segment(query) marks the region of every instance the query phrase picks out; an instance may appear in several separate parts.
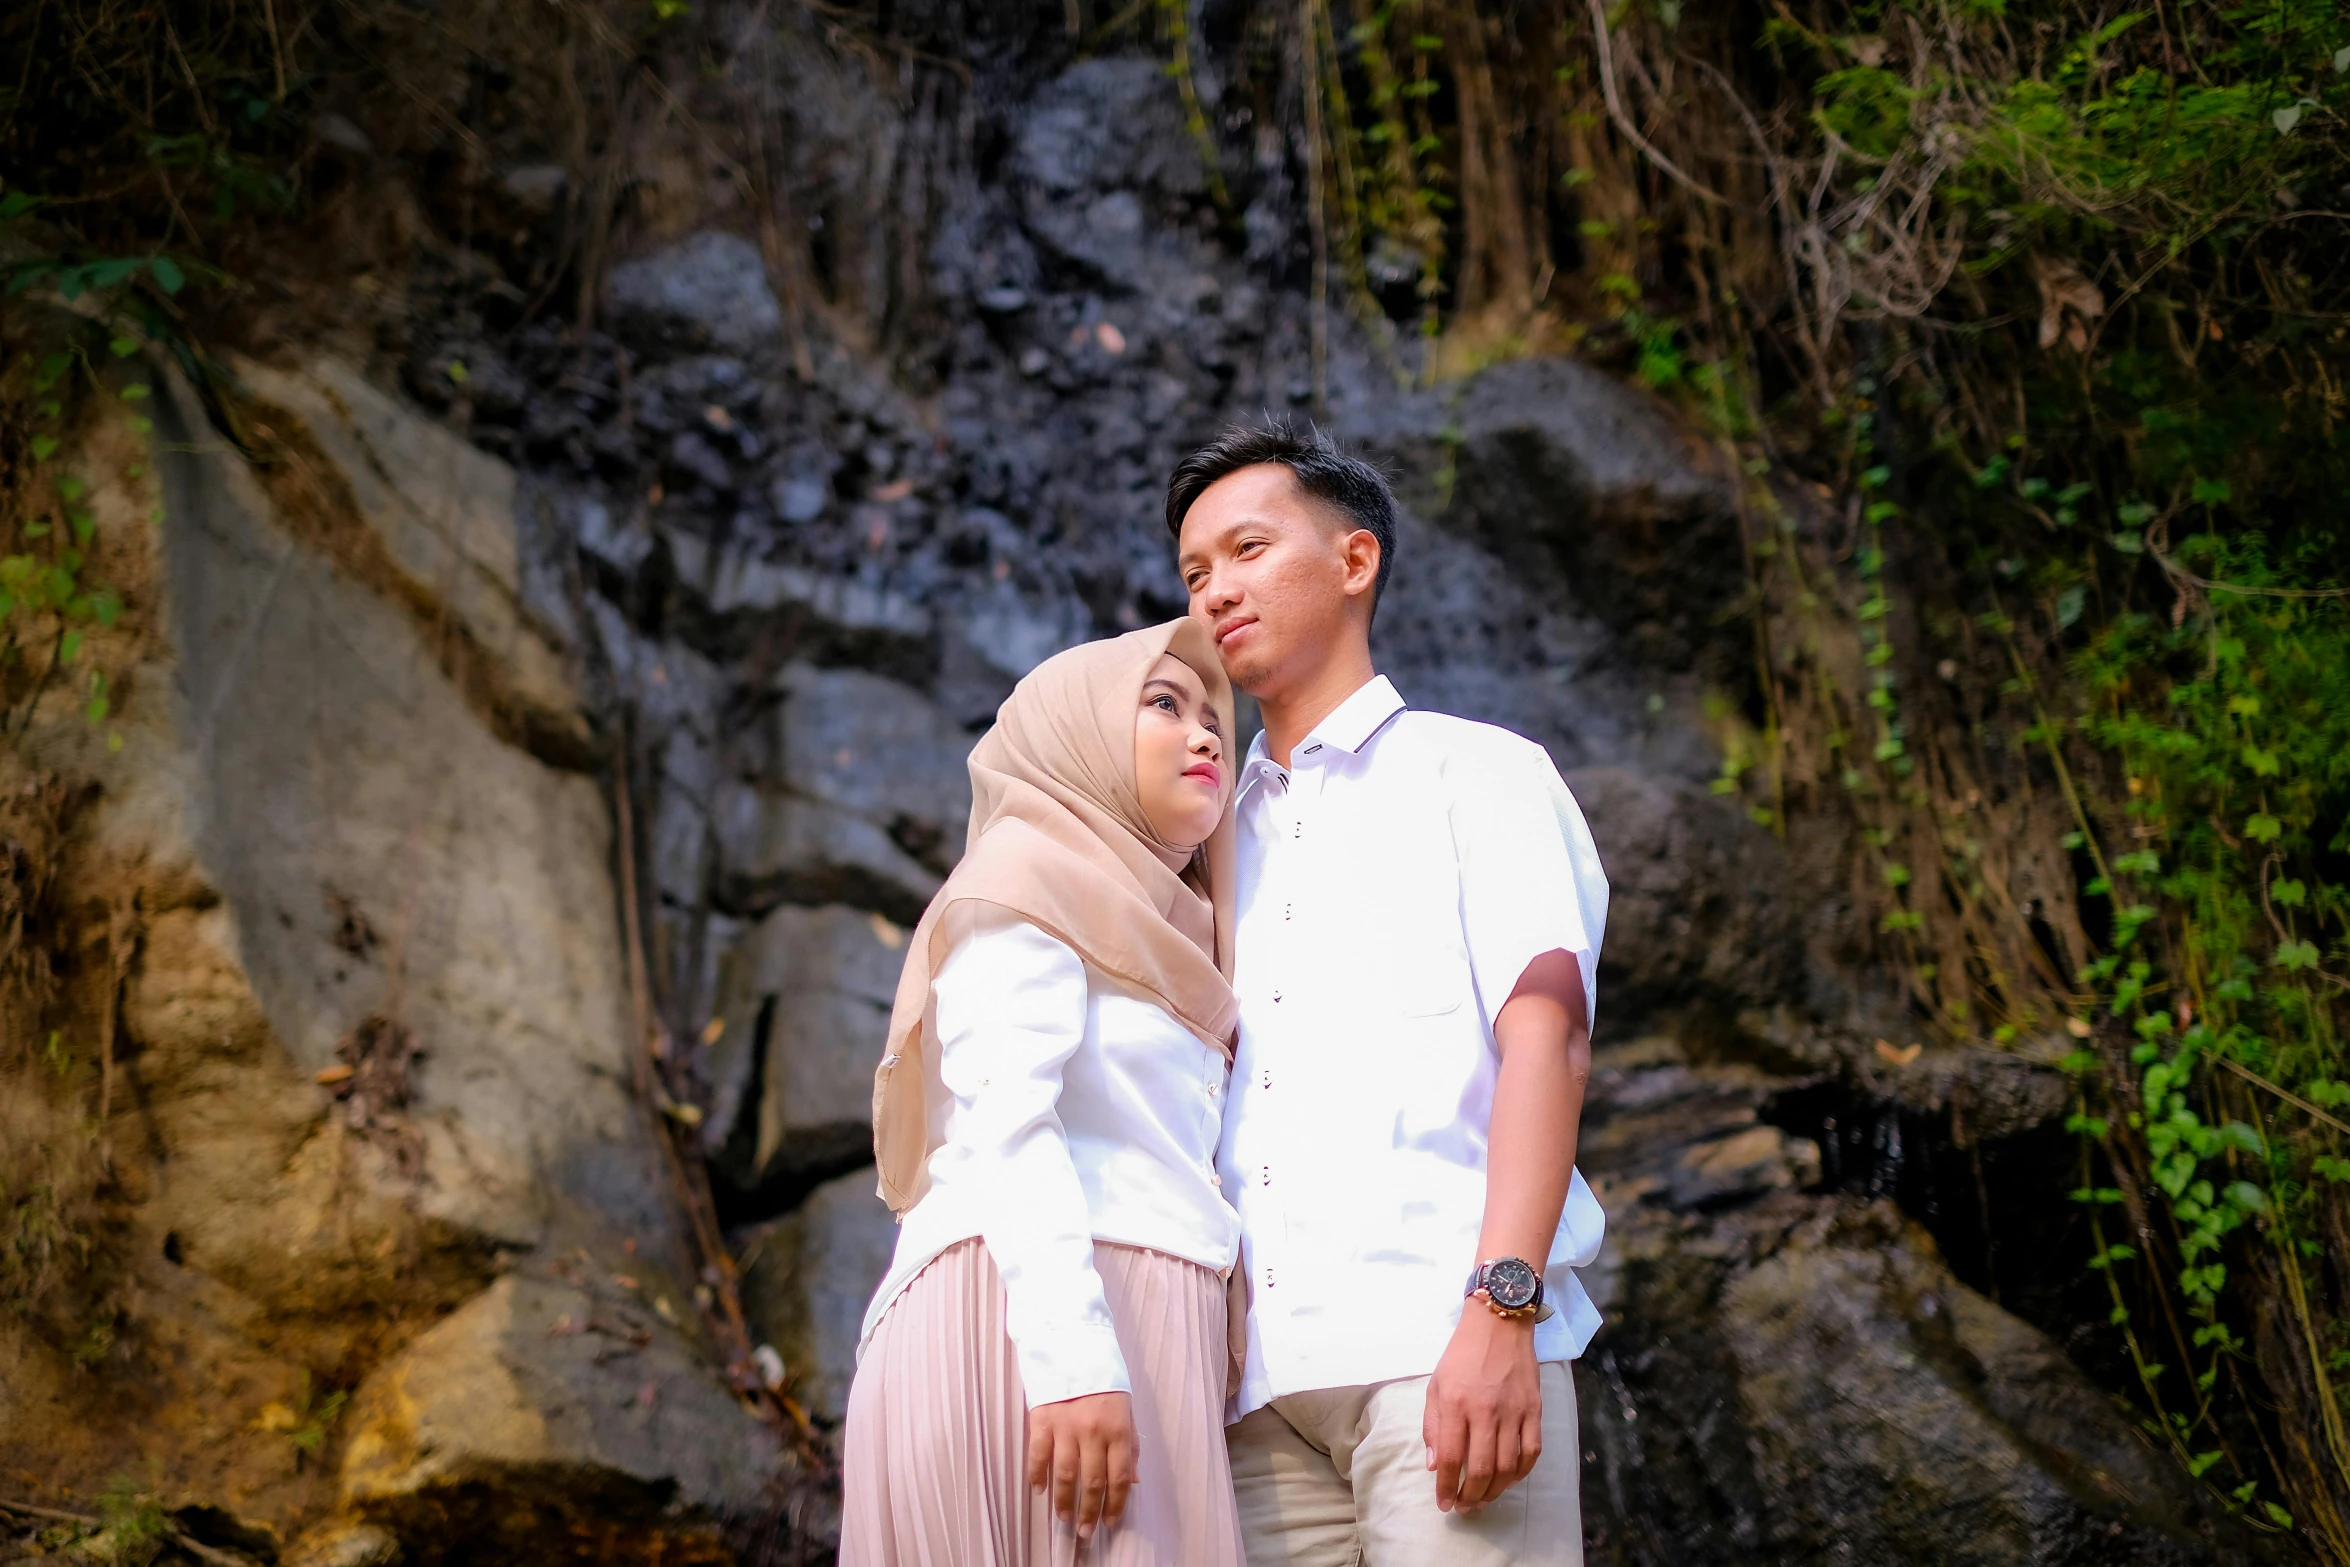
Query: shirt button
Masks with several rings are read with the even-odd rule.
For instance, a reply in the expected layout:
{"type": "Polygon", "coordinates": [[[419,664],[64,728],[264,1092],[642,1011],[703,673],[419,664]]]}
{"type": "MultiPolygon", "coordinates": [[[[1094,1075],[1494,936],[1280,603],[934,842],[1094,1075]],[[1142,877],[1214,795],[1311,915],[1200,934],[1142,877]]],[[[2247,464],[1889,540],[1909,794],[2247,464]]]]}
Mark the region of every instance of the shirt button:
{"type": "Polygon", "coordinates": [[[1268,1068],[1262,1072],[1261,1081],[1262,1087],[1269,1090],[1271,1083],[1271,1076],[1268,1068]]]}
{"type": "Polygon", "coordinates": [[[1276,1003],[1280,1002],[1282,998],[1282,992],[1276,988],[1271,994],[1272,1001],[1276,1003]]]}
{"type": "Polygon", "coordinates": [[[1211,1185],[1216,1188],[1220,1189],[1223,1184],[1222,1179],[1220,1174],[1211,1172],[1209,1178],[1211,1185]]]}
{"type": "Polygon", "coordinates": [[[1273,1270],[1269,1267],[1264,1270],[1264,1280],[1265,1284],[1268,1289],[1274,1287],[1274,1277],[1273,1270]]]}
{"type": "Polygon", "coordinates": [[[1261,1185],[1270,1186],[1270,1169],[1268,1165],[1261,1167],[1261,1185]]]}
{"type": "Polygon", "coordinates": [[[1205,1091],[1208,1097],[1212,1099],[1218,1096],[1220,1092],[1220,1084],[1212,1081],[1205,1085],[1205,1091]]]}

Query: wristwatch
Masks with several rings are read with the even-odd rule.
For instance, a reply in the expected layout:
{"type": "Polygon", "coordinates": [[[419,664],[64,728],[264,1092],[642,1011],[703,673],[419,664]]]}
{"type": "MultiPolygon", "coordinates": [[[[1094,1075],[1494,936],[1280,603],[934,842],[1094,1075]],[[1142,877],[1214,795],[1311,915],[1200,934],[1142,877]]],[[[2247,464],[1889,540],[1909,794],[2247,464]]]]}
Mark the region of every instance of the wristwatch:
{"type": "Polygon", "coordinates": [[[1515,1320],[1526,1319],[1539,1323],[1555,1314],[1544,1298],[1544,1285],[1541,1273],[1521,1258],[1508,1256],[1482,1262],[1472,1270],[1464,1296],[1482,1299],[1498,1315],[1515,1320]]]}

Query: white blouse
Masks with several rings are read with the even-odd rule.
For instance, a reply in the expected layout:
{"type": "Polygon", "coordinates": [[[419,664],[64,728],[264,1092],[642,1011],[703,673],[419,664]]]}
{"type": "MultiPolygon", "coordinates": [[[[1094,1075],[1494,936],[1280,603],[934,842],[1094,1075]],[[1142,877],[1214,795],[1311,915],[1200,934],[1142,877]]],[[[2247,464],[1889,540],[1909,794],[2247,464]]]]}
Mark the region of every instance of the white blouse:
{"type": "Polygon", "coordinates": [[[937,1044],[944,1084],[943,1139],[928,1161],[929,1188],[903,1219],[894,1259],[865,1316],[859,1354],[896,1296],[942,1251],[973,1236],[984,1240],[1005,1286],[1007,1323],[1031,1407],[1131,1386],[1091,1250],[1096,1240],[1149,1248],[1220,1271],[1234,1265],[1240,1222],[1222,1193],[1215,1163],[1228,1069],[1223,1053],[1201,1042],[1148,995],[1090,968],[1073,949],[1008,911],[988,909],[934,975],[927,1036],[937,1044]]]}

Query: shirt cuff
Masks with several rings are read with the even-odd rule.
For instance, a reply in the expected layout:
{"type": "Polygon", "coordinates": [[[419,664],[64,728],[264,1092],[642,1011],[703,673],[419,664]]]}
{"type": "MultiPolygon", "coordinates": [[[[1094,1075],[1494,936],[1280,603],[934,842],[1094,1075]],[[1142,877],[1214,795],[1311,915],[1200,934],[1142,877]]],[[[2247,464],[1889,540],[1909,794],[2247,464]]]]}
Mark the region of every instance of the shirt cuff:
{"type": "Polygon", "coordinates": [[[1107,1323],[1083,1322],[1056,1325],[1041,1344],[1015,1346],[1027,1404],[1030,1408],[1106,1392],[1132,1392],[1131,1383],[1114,1328],[1107,1323]]]}

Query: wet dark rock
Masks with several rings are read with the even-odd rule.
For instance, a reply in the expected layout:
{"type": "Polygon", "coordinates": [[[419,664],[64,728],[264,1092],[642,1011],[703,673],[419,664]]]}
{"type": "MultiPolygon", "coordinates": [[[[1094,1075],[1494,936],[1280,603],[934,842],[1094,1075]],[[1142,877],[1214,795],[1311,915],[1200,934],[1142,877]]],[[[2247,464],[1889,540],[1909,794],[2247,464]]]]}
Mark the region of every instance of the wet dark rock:
{"type": "Polygon", "coordinates": [[[1597,1052],[1579,1161],[1609,1212],[1609,1234],[1600,1264],[1583,1274],[1608,1322],[1576,1370],[1583,1414],[1586,1557],[1596,1567],[1703,1567],[1710,1563],[2099,1564],[2168,1567],[2259,1559],[2238,1530],[2201,1513],[2170,1463],[2045,1334],[1958,1280],[1929,1235],[1890,1202],[1825,1190],[1817,1144],[1756,1119],[1790,1084],[1770,1071],[1655,1035],[1597,1052]]]}
{"type": "Polygon", "coordinates": [[[1660,404],[1586,365],[1563,359],[1534,359],[1499,366],[1471,378],[1442,413],[1413,399],[1375,399],[1349,408],[1344,430],[1395,463],[1416,504],[1608,625],[1642,661],[1678,668],[1721,635],[1712,617],[1736,599],[1744,568],[1730,486],[1719,459],[1660,404]]]}
{"type": "Polygon", "coordinates": [[[652,351],[717,347],[736,353],[772,352],[778,347],[782,317],[757,246],[737,235],[707,230],[667,248],[613,267],[607,297],[615,327],[626,340],[652,351]]]}
{"type": "Polygon", "coordinates": [[[1801,987],[1798,893],[1778,843],[1716,797],[1691,784],[1622,766],[1576,769],[1567,779],[1592,826],[1610,881],[1609,929],[1602,953],[1602,980],[1612,1004],[1639,1009],[1661,1004],[1769,1005],[1801,987]]]}

